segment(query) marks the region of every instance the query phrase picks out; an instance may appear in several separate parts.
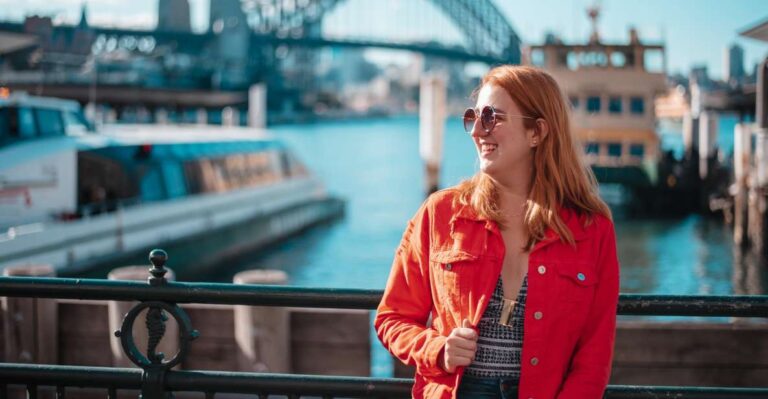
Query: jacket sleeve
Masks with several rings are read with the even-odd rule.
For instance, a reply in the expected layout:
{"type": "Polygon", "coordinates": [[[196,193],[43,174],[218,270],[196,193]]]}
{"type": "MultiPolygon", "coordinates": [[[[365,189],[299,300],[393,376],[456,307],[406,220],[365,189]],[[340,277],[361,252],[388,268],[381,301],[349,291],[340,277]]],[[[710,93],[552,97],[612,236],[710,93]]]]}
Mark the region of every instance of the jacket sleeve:
{"type": "Polygon", "coordinates": [[[374,323],[378,337],[386,348],[397,358],[408,365],[415,365],[419,374],[425,376],[437,376],[448,374],[438,365],[438,358],[445,345],[445,338],[432,328],[425,326],[433,305],[431,292],[429,267],[430,217],[426,202],[409,222],[397,249],[383,297],[378,307],[374,323]]]}
{"type": "Polygon", "coordinates": [[[602,233],[602,237],[598,255],[598,268],[600,275],[594,299],[585,325],[578,339],[571,361],[571,366],[556,399],[595,399],[602,398],[610,377],[614,348],[616,325],[616,318],[619,290],[619,266],[616,250],[616,239],[613,225],[609,220],[604,220],[604,225],[597,230],[602,233]]]}

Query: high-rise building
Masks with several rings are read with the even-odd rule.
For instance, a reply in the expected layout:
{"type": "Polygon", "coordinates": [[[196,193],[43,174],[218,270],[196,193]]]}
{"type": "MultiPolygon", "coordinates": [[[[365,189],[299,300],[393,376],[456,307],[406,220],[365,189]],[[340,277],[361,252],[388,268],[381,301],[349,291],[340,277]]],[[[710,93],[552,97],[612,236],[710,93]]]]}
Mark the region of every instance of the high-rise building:
{"type": "Polygon", "coordinates": [[[166,31],[187,32],[191,32],[190,11],[188,0],[158,0],[158,22],[157,29],[166,31]]]}
{"type": "Polygon", "coordinates": [[[724,54],[724,78],[726,81],[741,82],[745,76],[744,63],[744,51],[742,47],[737,44],[734,44],[725,49],[724,54]]]}
{"type": "Polygon", "coordinates": [[[695,83],[701,88],[708,88],[712,85],[708,73],[708,69],[706,65],[698,65],[693,67],[692,67],[689,73],[689,81],[691,84],[695,83]]]}
{"type": "Polygon", "coordinates": [[[242,8],[240,0],[210,0],[210,31],[216,35],[216,45],[214,51],[215,56],[218,62],[217,72],[215,73],[213,85],[218,88],[232,88],[241,87],[247,84],[250,40],[251,31],[248,25],[247,17],[242,8]]]}

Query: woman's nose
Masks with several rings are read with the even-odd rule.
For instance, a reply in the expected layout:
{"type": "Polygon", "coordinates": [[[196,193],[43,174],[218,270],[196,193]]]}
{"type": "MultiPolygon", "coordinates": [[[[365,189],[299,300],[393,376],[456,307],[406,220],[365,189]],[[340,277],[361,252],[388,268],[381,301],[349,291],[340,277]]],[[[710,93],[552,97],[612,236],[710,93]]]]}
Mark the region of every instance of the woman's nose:
{"type": "Polygon", "coordinates": [[[470,133],[472,137],[483,137],[489,134],[483,129],[483,128],[481,124],[478,119],[475,119],[474,124],[473,122],[473,127],[470,133]]]}

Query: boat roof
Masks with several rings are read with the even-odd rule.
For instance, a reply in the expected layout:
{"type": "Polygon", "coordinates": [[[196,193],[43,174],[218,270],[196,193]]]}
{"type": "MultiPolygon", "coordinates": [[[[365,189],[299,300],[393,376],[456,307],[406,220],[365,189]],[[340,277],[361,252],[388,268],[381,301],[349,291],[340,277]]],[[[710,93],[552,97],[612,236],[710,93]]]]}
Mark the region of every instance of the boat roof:
{"type": "Polygon", "coordinates": [[[768,42],[768,18],[765,19],[744,30],[739,33],[740,36],[747,37],[764,42],[768,42]]]}
{"type": "MultiPolygon", "coordinates": [[[[135,124],[107,124],[98,127],[95,132],[69,132],[65,135],[50,137],[39,137],[11,143],[0,148],[0,170],[32,160],[62,152],[75,151],[107,150],[122,147],[153,146],[153,158],[170,157],[174,159],[191,159],[222,156],[230,154],[259,152],[269,149],[284,149],[282,142],[267,134],[266,129],[209,125],[183,124],[165,125],[135,124]]],[[[0,97],[0,107],[17,105],[36,108],[51,108],[63,111],[81,112],[81,107],[76,101],[45,97],[30,96],[24,93],[15,92],[5,97],[0,97]]]]}
{"type": "Polygon", "coordinates": [[[25,92],[18,92],[14,91],[6,96],[0,95],[0,107],[17,106],[27,106],[41,108],[52,108],[67,111],[80,111],[81,109],[80,104],[76,101],[50,97],[31,96],[25,92]]]}

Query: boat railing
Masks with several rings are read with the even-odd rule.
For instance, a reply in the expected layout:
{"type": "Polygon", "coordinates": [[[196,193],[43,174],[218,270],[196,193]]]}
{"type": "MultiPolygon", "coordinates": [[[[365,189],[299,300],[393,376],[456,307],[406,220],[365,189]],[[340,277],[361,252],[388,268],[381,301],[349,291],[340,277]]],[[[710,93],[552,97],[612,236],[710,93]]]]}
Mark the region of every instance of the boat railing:
{"type": "Polygon", "coordinates": [[[115,212],[123,209],[124,208],[134,206],[142,202],[140,197],[135,197],[112,200],[107,200],[83,204],[78,207],[77,215],[81,218],[87,218],[101,214],[115,212]]]}
{"type": "MultiPolygon", "coordinates": [[[[121,328],[115,334],[126,356],[140,368],[89,367],[42,364],[0,363],[0,397],[7,397],[8,386],[23,386],[30,398],[37,397],[40,387],[53,387],[58,398],[64,398],[69,387],[92,387],[106,389],[108,398],[116,398],[118,390],[140,390],[143,399],[167,398],[174,392],[199,392],[212,399],[218,393],[252,394],[264,399],[270,395],[285,395],[293,399],[301,396],[338,397],[409,397],[413,379],[381,378],[240,372],[171,370],[187,356],[199,333],[193,327],[188,316],[177,304],[184,303],[350,309],[375,309],[382,295],[382,290],[313,288],[267,285],[171,282],[165,279],[167,254],[160,249],[150,253],[151,266],[147,282],[114,280],[30,277],[0,277],[0,297],[54,298],[88,300],[139,301],[124,317],[121,328]],[[179,350],[173,358],[165,359],[151,346],[143,354],[134,343],[133,325],[141,311],[146,311],[149,342],[158,342],[164,334],[166,314],[178,324],[179,350]]],[[[616,314],[636,316],[691,316],[768,318],[768,296],[705,296],[633,295],[621,294],[616,314]]],[[[768,388],[699,387],[693,386],[642,386],[608,385],[604,398],[763,398],[768,397],[768,388]]]]}

